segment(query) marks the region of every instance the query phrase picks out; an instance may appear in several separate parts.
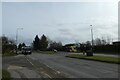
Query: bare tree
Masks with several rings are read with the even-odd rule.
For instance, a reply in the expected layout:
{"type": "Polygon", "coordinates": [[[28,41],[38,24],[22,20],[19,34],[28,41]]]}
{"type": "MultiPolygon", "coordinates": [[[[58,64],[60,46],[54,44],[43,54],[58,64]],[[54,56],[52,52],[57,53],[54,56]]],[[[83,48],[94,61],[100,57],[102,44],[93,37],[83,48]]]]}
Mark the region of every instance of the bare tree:
{"type": "Polygon", "coordinates": [[[102,38],[102,43],[101,41],[102,45],[106,45],[107,43],[106,39],[103,37],[102,38]]]}
{"type": "Polygon", "coordinates": [[[102,44],[102,40],[100,38],[96,38],[95,41],[95,45],[101,45],[102,44]]]}
{"type": "Polygon", "coordinates": [[[107,36],[107,44],[109,44],[113,41],[112,40],[110,36],[107,36]]]}

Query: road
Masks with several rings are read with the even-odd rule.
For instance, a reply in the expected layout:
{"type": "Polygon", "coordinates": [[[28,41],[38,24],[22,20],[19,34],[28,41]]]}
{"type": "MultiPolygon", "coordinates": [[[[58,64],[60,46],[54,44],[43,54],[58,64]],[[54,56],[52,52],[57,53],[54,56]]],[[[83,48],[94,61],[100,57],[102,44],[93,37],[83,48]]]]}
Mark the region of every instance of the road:
{"type": "Polygon", "coordinates": [[[25,78],[29,79],[34,78],[39,78],[37,79],[42,78],[61,78],[65,77],[63,75],[58,73],[59,72],[56,72],[52,69],[42,63],[39,62],[31,59],[27,56],[23,55],[17,55],[19,56],[9,57],[4,57],[2,60],[2,67],[3,69],[7,69],[10,73],[12,78],[25,78]]]}
{"type": "Polygon", "coordinates": [[[66,74],[67,77],[72,78],[114,78],[118,77],[118,65],[114,64],[100,62],[85,60],[79,59],[67,58],[60,54],[54,55],[48,54],[50,55],[46,54],[38,54],[36,53],[35,55],[35,53],[29,56],[29,57],[40,62],[42,62],[47,65],[54,69],[63,73],[66,74]]]}
{"type": "Polygon", "coordinates": [[[14,57],[4,58],[3,59],[3,68],[8,69],[10,73],[11,73],[13,78],[118,78],[118,65],[116,64],[107,63],[94,61],[84,60],[80,59],[68,58],[64,57],[65,54],[47,54],[33,53],[30,55],[25,56],[23,55],[19,55],[14,57]]]}

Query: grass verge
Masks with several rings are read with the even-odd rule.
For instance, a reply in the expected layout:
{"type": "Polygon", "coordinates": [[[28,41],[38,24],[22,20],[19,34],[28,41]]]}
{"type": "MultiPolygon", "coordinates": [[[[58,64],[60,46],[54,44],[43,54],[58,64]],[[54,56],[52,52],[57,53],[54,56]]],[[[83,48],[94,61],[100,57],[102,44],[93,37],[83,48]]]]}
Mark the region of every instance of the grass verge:
{"type": "Polygon", "coordinates": [[[116,57],[106,56],[94,56],[96,55],[92,56],[88,56],[79,54],[69,54],[67,55],[66,56],[66,57],[75,58],[82,59],[91,60],[104,62],[113,63],[120,64],[120,58],[116,57]]]}
{"type": "Polygon", "coordinates": [[[53,51],[38,51],[39,53],[44,54],[55,54],[55,52],[53,51]]]}
{"type": "Polygon", "coordinates": [[[11,80],[10,77],[11,79],[10,73],[6,70],[2,69],[2,80],[11,80]]]}
{"type": "Polygon", "coordinates": [[[108,54],[119,55],[119,53],[117,52],[95,52],[97,55],[97,53],[100,54],[108,54]]]}
{"type": "Polygon", "coordinates": [[[18,55],[12,52],[7,52],[3,54],[2,53],[2,57],[13,56],[14,56],[18,55]]]}

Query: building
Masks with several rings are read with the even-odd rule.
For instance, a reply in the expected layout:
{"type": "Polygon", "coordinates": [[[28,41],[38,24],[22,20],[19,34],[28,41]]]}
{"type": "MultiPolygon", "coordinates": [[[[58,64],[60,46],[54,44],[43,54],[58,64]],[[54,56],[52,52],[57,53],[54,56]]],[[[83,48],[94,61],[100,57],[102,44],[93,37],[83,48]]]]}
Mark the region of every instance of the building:
{"type": "Polygon", "coordinates": [[[113,42],[113,45],[120,45],[120,41],[115,41],[117,42],[113,42]]]}
{"type": "Polygon", "coordinates": [[[64,47],[66,51],[71,52],[77,52],[76,45],[77,44],[66,44],[64,47]]]}

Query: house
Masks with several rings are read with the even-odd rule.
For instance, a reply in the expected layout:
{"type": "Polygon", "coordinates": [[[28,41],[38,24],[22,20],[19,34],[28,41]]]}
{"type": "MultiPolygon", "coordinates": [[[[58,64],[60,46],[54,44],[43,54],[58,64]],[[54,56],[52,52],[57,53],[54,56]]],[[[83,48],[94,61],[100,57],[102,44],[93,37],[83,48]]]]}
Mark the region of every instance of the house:
{"type": "Polygon", "coordinates": [[[76,45],[77,44],[67,44],[63,47],[65,47],[66,51],[73,52],[77,52],[76,45]]]}
{"type": "Polygon", "coordinates": [[[117,42],[113,42],[113,45],[120,45],[120,41],[115,41],[117,42]]]}

